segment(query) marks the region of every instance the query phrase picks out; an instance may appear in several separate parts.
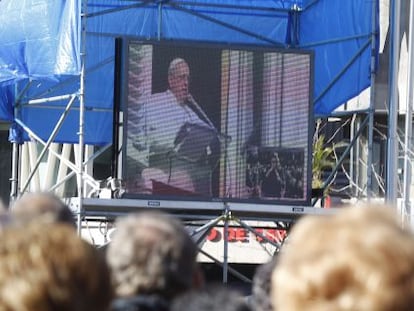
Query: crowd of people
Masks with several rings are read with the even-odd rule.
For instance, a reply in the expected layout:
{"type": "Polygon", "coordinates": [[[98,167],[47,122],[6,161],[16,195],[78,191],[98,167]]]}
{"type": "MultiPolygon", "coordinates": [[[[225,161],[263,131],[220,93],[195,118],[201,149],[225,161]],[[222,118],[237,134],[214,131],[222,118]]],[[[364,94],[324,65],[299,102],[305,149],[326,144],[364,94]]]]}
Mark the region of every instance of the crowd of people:
{"type": "Polygon", "coordinates": [[[178,217],[158,211],[144,211],[128,214],[117,219],[115,224],[116,230],[110,243],[103,249],[93,246],[78,235],[71,210],[58,198],[50,193],[34,193],[25,195],[0,212],[0,310],[11,311],[81,311],[85,310],[132,311],[205,311],[209,310],[238,311],[320,311],[349,311],[353,310],[370,311],[412,310],[414,305],[414,234],[396,215],[391,207],[379,205],[342,207],[337,213],[323,216],[302,216],[293,227],[283,248],[268,262],[257,267],[251,286],[251,294],[246,297],[242,293],[223,284],[207,282],[197,261],[198,247],[178,217]]]}
{"type": "Polygon", "coordinates": [[[303,198],[304,194],[303,181],[303,159],[297,154],[291,151],[279,152],[266,152],[267,157],[260,161],[258,155],[254,156],[249,156],[246,169],[246,184],[249,197],[254,198],[277,198],[281,199],[286,198],[303,198]],[[283,157],[279,156],[283,153],[283,157]]]}

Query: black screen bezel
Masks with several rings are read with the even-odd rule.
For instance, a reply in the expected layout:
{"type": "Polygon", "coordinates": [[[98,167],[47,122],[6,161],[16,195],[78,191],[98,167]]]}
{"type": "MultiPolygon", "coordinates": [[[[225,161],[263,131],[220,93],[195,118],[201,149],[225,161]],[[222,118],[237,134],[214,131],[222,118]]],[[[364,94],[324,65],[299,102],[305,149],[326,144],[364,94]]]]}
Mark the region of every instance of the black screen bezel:
{"type": "MultiPolygon", "coordinates": [[[[128,51],[131,44],[161,45],[167,47],[189,47],[210,48],[236,50],[244,50],[249,51],[306,54],[310,56],[310,67],[308,123],[309,125],[308,133],[307,160],[307,168],[306,177],[307,183],[306,194],[303,200],[279,199],[236,198],[222,197],[201,197],[197,196],[191,197],[185,196],[132,193],[124,193],[123,198],[133,199],[154,200],[163,200],[205,202],[230,202],[248,204],[278,205],[311,206],[312,178],[312,140],[314,128],[313,100],[314,66],[314,52],[310,50],[302,50],[289,48],[283,49],[279,47],[274,47],[266,45],[248,44],[239,44],[217,43],[201,41],[173,40],[175,41],[146,39],[133,37],[117,38],[115,66],[115,88],[117,91],[113,102],[117,103],[114,107],[114,113],[118,115],[123,111],[123,117],[121,125],[125,125],[128,117],[126,109],[128,94],[128,51]]],[[[126,157],[126,143],[115,149],[121,152],[122,163],[125,163],[126,157]]],[[[125,175],[126,165],[121,165],[121,180],[125,175]]],[[[122,135],[122,141],[126,141],[127,132],[124,127],[122,135]]],[[[119,137],[119,129],[114,130],[114,137],[119,137]]]]}

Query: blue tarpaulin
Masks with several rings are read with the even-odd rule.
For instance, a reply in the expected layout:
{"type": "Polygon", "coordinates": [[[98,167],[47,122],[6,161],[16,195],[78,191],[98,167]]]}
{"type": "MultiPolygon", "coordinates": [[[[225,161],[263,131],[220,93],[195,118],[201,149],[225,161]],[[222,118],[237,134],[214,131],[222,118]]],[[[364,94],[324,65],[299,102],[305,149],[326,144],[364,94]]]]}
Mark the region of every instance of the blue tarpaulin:
{"type": "MultiPolygon", "coordinates": [[[[296,48],[314,51],[315,58],[314,95],[314,114],[326,115],[370,85],[372,37],[373,31],[378,34],[378,29],[372,29],[372,19],[378,17],[378,10],[373,17],[373,1],[378,6],[378,0],[304,0],[300,1],[239,0],[150,1],[88,0],[86,10],[86,38],[82,41],[81,0],[52,1],[48,0],[1,0],[0,6],[0,119],[10,121],[17,117],[45,141],[49,137],[67,102],[63,100],[30,104],[30,100],[80,92],[79,75],[81,71],[81,52],[82,42],[86,43],[85,106],[85,143],[99,145],[112,142],[115,51],[115,37],[135,37],[160,40],[183,40],[251,44],[287,48],[296,48]]],[[[54,141],[74,143],[78,142],[79,120],[79,105],[77,101],[54,141]]]]}

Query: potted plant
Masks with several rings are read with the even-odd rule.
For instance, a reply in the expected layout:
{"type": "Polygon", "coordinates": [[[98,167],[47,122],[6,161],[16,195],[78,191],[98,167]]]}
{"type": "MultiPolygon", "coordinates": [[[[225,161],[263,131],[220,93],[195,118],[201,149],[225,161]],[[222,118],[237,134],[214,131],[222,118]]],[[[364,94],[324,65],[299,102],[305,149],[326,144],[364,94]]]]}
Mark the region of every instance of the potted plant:
{"type": "Polygon", "coordinates": [[[325,171],[334,169],[336,162],[336,149],[346,146],[346,143],[342,142],[335,143],[333,142],[327,142],[324,135],[320,133],[320,130],[322,122],[321,120],[317,120],[315,133],[313,139],[312,164],[312,197],[317,198],[324,199],[329,198],[330,187],[333,181],[331,181],[327,186],[323,178],[323,174],[325,171]]]}

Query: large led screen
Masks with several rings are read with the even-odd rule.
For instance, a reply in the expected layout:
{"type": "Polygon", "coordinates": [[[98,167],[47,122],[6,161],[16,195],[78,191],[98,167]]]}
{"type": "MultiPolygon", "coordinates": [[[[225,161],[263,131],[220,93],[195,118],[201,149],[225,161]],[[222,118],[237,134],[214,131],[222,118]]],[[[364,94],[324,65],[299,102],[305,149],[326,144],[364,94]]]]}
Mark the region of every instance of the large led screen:
{"type": "Polygon", "coordinates": [[[122,177],[125,182],[126,197],[142,197],[190,200],[222,200],[279,204],[292,203],[302,204],[310,201],[310,132],[312,119],[311,98],[311,84],[313,72],[313,55],[308,52],[292,50],[278,50],[260,47],[234,47],[195,43],[170,43],[128,40],[123,46],[121,77],[123,122],[122,177]]]}

